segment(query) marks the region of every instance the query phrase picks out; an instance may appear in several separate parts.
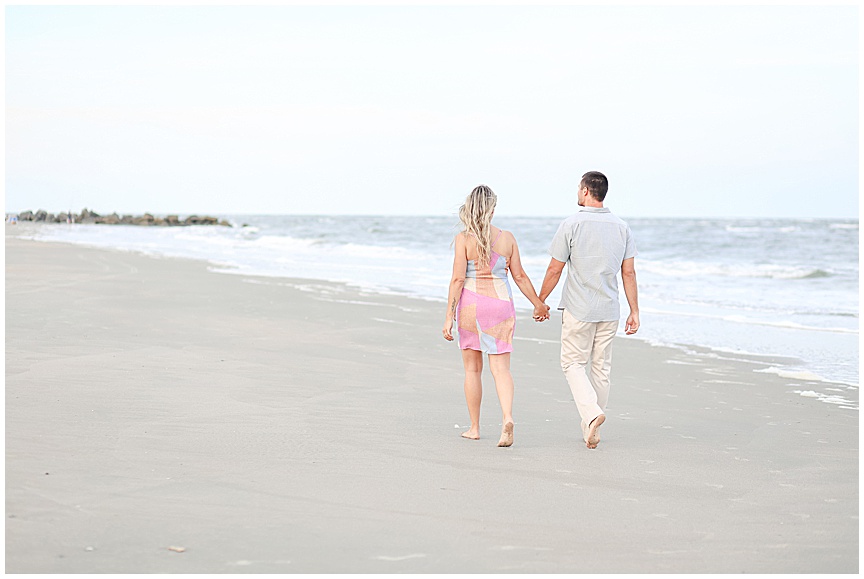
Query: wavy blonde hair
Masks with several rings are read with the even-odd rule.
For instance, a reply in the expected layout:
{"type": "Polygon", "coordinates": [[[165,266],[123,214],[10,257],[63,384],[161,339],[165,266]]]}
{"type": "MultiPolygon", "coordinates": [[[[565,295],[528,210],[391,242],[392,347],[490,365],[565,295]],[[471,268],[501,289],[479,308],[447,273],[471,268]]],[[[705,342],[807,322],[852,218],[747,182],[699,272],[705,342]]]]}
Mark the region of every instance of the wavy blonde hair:
{"type": "Polygon", "coordinates": [[[464,228],[464,233],[473,235],[477,241],[478,257],[477,264],[488,265],[491,258],[491,218],[497,203],[497,196],[487,185],[479,185],[472,190],[459,210],[459,216],[464,228]]]}

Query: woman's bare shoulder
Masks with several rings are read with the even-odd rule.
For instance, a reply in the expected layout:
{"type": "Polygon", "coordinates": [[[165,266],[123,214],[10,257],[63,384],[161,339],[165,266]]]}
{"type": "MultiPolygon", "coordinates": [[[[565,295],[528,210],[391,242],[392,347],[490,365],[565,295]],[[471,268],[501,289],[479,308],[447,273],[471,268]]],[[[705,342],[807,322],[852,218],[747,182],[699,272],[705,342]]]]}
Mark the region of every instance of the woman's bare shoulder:
{"type": "Polygon", "coordinates": [[[462,231],[456,234],[454,238],[454,245],[460,247],[466,247],[470,245],[473,239],[470,233],[462,231]]]}
{"type": "Polygon", "coordinates": [[[516,243],[516,239],[514,234],[510,231],[506,230],[502,230],[501,237],[508,245],[516,243]]]}

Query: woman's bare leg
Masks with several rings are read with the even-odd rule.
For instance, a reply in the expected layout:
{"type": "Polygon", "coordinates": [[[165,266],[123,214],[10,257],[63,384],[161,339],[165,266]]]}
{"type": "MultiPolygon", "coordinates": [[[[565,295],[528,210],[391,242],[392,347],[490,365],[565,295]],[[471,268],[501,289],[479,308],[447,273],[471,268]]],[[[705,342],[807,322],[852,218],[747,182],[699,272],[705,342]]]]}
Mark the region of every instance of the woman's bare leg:
{"type": "Polygon", "coordinates": [[[510,446],[513,442],[513,424],[512,409],[514,394],[514,385],[510,369],[510,353],[502,354],[490,354],[489,359],[490,369],[494,379],[498,396],[502,411],[502,434],[499,442],[499,446],[510,446]]]}
{"type": "Polygon", "coordinates": [[[482,394],[482,385],[481,378],[483,366],[482,352],[475,350],[467,349],[463,349],[462,354],[465,371],[465,377],[464,388],[471,424],[471,428],[467,431],[462,433],[462,437],[473,439],[479,439],[479,422],[482,394]]]}

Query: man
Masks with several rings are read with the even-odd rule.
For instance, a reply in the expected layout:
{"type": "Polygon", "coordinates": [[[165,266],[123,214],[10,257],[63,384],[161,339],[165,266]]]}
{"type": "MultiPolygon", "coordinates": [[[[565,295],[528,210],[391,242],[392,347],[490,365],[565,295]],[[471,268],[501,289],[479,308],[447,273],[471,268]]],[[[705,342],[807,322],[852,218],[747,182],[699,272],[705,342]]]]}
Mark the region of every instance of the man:
{"type": "Polygon", "coordinates": [[[578,205],[583,208],[561,224],[549,248],[551,259],[538,297],[544,302],[556,286],[566,263],[568,270],[559,310],[563,310],[561,364],[581,418],[583,438],[588,448],[596,448],[600,440],[599,429],[605,420],[605,411],[609,396],[612,340],[617,330],[620,313],[618,294],[617,273],[621,272],[624,290],[630,309],[624,330],[628,335],[636,333],[639,327],[639,314],[634,259],[637,253],[629,226],[603,206],[608,187],[608,180],[602,173],[591,171],[582,176],[578,192],[578,205]]]}

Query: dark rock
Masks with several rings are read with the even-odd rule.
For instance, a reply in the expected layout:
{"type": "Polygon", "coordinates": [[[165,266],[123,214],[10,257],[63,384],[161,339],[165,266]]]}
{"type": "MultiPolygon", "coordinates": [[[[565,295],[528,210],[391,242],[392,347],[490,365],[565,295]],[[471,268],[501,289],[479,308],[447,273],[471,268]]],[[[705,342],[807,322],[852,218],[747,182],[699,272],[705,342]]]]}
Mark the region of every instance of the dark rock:
{"type": "Polygon", "coordinates": [[[228,227],[233,227],[229,221],[211,216],[204,216],[192,215],[181,221],[177,215],[169,215],[163,218],[157,218],[148,213],[140,216],[128,215],[119,216],[116,212],[110,215],[102,216],[95,212],[84,208],[80,214],[72,214],[68,211],[56,214],[50,214],[40,208],[35,214],[31,211],[24,211],[18,215],[18,221],[30,221],[54,223],[65,223],[71,217],[72,223],[97,224],[106,224],[111,225],[122,224],[146,226],[177,226],[200,225],[216,225],[228,227]]]}
{"type": "Polygon", "coordinates": [[[142,216],[133,218],[132,223],[133,225],[148,226],[153,225],[155,220],[154,216],[148,213],[142,216]]]}
{"type": "Polygon", "coordinates": [[[83,208],[80,216],[82,220],[86,220],[93,219],[100,217],[98,213],[91,211],[90,212],[87,208],[83,208]]]}
{"type": "Polygon", "coordinates": [[[104,224],[115,225],[120,224],[121,221],[119,216],[115,213],[104,217],[100,217],[96,219],[96,224],[104,224]]]}
{"type": "Polygon", "coordinates": [[[200,217],[196,215],[191,215],[184,220],[184,225],[218,225],[219,221],[217,217],[208,216],[200,217]]]}
{"type": "Polygon", "coordinates": [[[95,220],[98,214],[91,212],[85,207],[81,212],[79,221],[78,222],[86,224],[90,224],[95,223],[95,220]]]}

